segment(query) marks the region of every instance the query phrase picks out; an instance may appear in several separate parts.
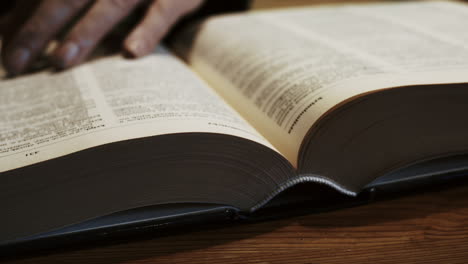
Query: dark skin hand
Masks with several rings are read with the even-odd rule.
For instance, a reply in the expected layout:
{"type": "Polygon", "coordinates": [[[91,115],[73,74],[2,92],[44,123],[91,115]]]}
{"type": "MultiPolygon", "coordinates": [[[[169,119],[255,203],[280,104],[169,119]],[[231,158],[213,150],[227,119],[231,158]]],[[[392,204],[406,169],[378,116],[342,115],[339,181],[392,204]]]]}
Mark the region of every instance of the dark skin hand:
{"type": "Polygon", "coordinates": [[[23,0],[18,0],[7,14],[0,21],[0,32],[3,43],[1,54],[4,67],[11,75],[18,75],[27,71],[32,65],[45,51],[51,41],[56,40],[62,31],[67,30],[64,37],[51,55],[51,64],[58,69],[66,69],[84,61],[100,42],[115,26],[139,7],[144,7],[146,13],[139,23],[127,36],[123,44],[124,51],[134,57],[140,57],[151,53],[157,45],[179,19],[198,8],[204,0],[43,0],[39,1],[23,0]],[[71,22],[75,23],[70,27],[71,22]]]}

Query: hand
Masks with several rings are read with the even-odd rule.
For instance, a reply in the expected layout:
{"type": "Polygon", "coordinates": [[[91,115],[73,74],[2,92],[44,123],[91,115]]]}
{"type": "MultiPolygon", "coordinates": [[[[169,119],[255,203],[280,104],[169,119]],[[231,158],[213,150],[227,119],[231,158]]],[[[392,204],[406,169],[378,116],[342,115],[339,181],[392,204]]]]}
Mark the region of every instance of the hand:
{"type": "Polygon", "coordinates": [[[100,41],[120,22],[132,13],[135,8],[143,5],[146,9],[146,15],[126,38],[123,44],[123,49],[129,54],[135,57],[143,56],[152,52],[155,47],[175,23],[183,16],[199,7],[204,0],[66,0],[43,0],[39,1],[23,0],[18,0],[10,13],[0,23],[0,33],[2,37],[3,46],[1,56],[5,68],[10,74],[17,75],[26,71],[44,52],[50,42],[58,37],[59,33],[67,29],[72,22],[77,21],[66,34],[64,39],[60,41],[58,47],[52,52],[51,59],[52,64],[59,69],[68,68],[83,62],[100,41]]]}

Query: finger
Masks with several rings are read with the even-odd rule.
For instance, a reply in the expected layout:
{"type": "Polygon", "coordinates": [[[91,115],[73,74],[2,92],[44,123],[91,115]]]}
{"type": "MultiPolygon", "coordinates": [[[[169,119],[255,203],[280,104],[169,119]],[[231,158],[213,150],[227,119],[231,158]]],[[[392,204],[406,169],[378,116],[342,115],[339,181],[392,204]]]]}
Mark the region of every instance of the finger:
{"type": "Polygon", "coordinates": [[[142,2],[142,0],[102,0],[96,2],[92,7],[78,23],[67,36],[63,42],[54,53],[52,57],[52,62],[54,66],[60,69],[64,69],[78,64],[82,62],[102,39],[112,28],[132,11],[142,2]]]}
{"type": "MultiPolygon", "coordinates": [[[[19,29],[19,31],[13,33],[12,37],[8,42],[3,53],[3,62],[6,69],[12,74],[16,75],[24,72],[43,51],[54,36],[82,10],[91,0],[43,0],[39,5],[37,9],[32,15],[19,29]]],[[[26,9],[24,5],[19,8],[26,9]]],[[[30,2],[39,2],[37,1],[27,1],[30,2]]]]}
{"type": "Polygon", "coordinates": [[[36,9],[38,5],[39,1],[21,0],[17,0],[13,5],[11,10],[6,15],[2,17],[1,27],[2,45],[4,48],[9,43],[13,36],[24,23],[32,14],[36,9]]]}
{"type": "MultiPolygon", "coordinates": [[[[0,60],[5,57],[5,48],[10,42],[15,32],[19,31],[18,30],[31,15],[36,9],[39,1],[18,0],[12,3],[11,9],[7,14],[2,17],[1,34],[1,49],[0,60]]],[[[4,65],[1,71],[4,72],[9,72],[4,65]]]]}
{"type": "Polygon", "coordinates": [[[150,6],[145,17],[140,24],[139,24],[125,41],[124,46],[124,50],[133,57],[138,57],[146,55],[152,52],[156,46],[167,33],[170,29],[177,21],[180,18],[189,12],[194,10],[202,4],[203,0],[155,0],[150,6]]]}

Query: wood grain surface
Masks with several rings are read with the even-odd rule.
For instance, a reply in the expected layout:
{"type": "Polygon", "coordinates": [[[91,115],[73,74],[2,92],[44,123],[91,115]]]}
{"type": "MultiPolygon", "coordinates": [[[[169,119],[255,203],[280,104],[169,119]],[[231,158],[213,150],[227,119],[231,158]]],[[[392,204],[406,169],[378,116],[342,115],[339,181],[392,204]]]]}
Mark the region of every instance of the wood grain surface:
{"type": "Polygon", "coordinates": [[[224,263],[354,263],[468,263],[468,184],[443,190],[402,197],[397,199],[381,201],[358,207],[267,222],[231,226],[209,230],[197,231],[140,241],[127,242],[94,248],[69,251],[8,261],[9,264],[30,263],[106,263],[224,263]]]}
{"type": "MultiPolygon", "coordinates": [[[[138,241],[122,242],[115,244],[67,251],[31,257],[18,256],[16,260],[10,260],[4,263],[78,263],[127,263],[131,264],[142,263],[237,263],[348,263],[468,263],[468,185],[443,190],[402,197],[358,207],[261,223],[240,225],[201,231],[194,230],[186,233],[138,241]]],[[[284,6],[288,3],[298,5],[318,1],[308,0],[285,1],[259,0],[253,5],[258,8],[284,6]]]]}

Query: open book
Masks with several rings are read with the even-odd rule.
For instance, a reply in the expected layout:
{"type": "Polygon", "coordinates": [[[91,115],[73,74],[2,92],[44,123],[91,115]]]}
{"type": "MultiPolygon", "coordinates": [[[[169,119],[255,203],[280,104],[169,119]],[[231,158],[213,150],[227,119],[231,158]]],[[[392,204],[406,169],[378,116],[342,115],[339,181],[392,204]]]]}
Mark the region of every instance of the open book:
{"type": "Polygon", "coordinates": [[[195,203],[228,205],[244,213],[254,212],[284,190],[299,183],[310,182],[328,186],[345,195],[354,196],[373,183],[399,169],[424,161],[467,154],[468,147],[468,6],[453,2],[411,2],[384,4],[367,4],[288,9],[219,16],[208,20],[195,30],[189,30],[175,42],[173,49],[181,54],[182,60],[162,46],[151,56],[136,61],[126,60],[117,56],[99,59],[63,73],[43,72],[0,82],[0,240],[6,241],[53,230],[116,212],[153,205],[195,203]]]}

